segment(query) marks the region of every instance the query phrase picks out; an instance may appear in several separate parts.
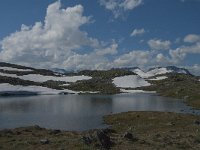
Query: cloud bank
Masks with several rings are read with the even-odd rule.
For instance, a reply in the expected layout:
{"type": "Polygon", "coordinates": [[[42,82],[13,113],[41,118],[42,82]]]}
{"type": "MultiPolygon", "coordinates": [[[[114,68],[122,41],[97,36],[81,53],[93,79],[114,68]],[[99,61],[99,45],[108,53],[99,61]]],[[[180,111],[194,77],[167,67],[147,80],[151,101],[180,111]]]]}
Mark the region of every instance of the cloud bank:
{"type": "MultiPolygon", "coordinates": [[[[37,22],[32,26],[22,25],[20,30],[13,33],[3,39],[0,43],[0,61],[20,64],[40,68],[63,68],[69,70],[98,69],[106,69],[122,67],[131,67],[138,66],[143,68],[153,66],[181,65],[188,54],[200,54],[200,35],[190,34],[180,39],[183,43],[182,45],[172,49],[174,42],[155,38],[150,39],[146,43],[149,47],[149,49],[141,50],[132,49],[127,53],[118,54],[119,49],[119,45],[114,39],[109,42],[99,41],[97,38],[90,37],[88,33],[80,29],[82,26],[90,24],[92,21],[90,16],[83,16],[84,9],[82,5],[76,5],[76,6],[63,9],[61,6],[60,0],[54,3],[49,5],[47,9],[45,18],[43,22],[37,22]],[[80,53],[81,49],[86,49],[84,53],[80,53]]],[[[133,9],[143,1],[130,1],[126,0],[122,2],[109,0],[110,5],[105,6],[109,9],[115,9],[115,5],[119,5],[125,10],[133,9]]],[[[144,29],[135,29],[132,34],[135,36],[146,33],[144,29]]],[[[192,68],[196,72],[200,71],[199,65],[197,65],[192,68]]]]}
{"type": "Polygon", "coordinates": [[[94,38],[88,36],[87,32],[81,31],[80,27],[91,22],[90,17],[83,16],[83,12],[84,10],[82,5],[77,5],[73,7],[69,7],[62,10],[60,1],[58,1],[48,6],[44,22],[37,22],[32,26],[22,25],[20,30],[4,38],[1,42],[0,60],[34,66],[41,67],[57,67],[64,66],[64,68],[79,69],[86,67],[82,65],[80,66],[79,62],[87,64],[87,61],[95,59],[95,61],[88,66],[90,66],[95,63],[99,63],[100,59],[105,60],[107,59],[103,55],[112,55],[117,53],[117,49],[118,45],[115,43],[111,43],[111,45],[103,46],[105,45],[100,44],[101,42],[94,38]],[[91,48],[95,50],[89,54],[85,54],[81,55],[75,52],[76,50],[83,47],[91,48]],[[77,64],[77,66],[74,65],[77,64]]]}

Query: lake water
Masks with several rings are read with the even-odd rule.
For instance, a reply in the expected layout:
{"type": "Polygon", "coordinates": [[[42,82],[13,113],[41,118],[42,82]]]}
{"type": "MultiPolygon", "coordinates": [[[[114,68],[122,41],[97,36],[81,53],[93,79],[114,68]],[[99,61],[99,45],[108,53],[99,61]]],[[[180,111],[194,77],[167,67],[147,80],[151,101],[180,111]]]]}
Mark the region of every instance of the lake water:
{"type": "MultiPolygon", "coordinates": [[[[26,126],[38,125],[42,127],[54,129],[69,130],[84,130],[98,128],[102,128],[106,126],[102,120],[102,116],[113,113],[125,112],[130,111],[160,111],[177,112],[194,113],[194,112],[191,108],[185,105],[182,101],[174,99],[157,96],[154,94],[120,94],[118,95],[47,95],[23,97],[0,97],[0,129],[8,128],[12,128],[26,126]]],[[[195,113],[199,113],[198,111],[195,113]]]]}

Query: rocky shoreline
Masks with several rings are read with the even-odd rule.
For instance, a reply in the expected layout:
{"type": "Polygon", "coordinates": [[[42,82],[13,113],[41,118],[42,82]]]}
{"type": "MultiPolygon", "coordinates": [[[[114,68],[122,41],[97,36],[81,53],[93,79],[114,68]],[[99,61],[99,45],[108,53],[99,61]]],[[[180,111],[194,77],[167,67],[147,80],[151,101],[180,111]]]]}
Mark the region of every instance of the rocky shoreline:
{"type": "Polygon", "coordinates": [[[104,119],[105,123],[112,126],[108,129],[100,129],[92,130],[81,132],[77,132],[54,130],[45,129],[38,126],[28,127],[24,127],[13,129],[5,129],[0,131],[0,149],[9,149],[13,150],[20,149],[20,150],[27,149],[36,149],[40,150],[46,149],[50,150],[57,149],[61,150],[69,149],[73,149],[77,150],[82,149],[200,149],[200,116],[191,115],[187,114],[183,114],[163,112],[127,112],[123,113],[105,116],[104,119]]]}

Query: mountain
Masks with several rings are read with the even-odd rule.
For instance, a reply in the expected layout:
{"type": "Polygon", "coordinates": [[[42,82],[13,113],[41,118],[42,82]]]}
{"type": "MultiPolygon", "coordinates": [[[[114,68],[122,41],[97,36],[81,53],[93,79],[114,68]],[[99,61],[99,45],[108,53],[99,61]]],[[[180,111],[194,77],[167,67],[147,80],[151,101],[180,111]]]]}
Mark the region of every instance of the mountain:
{"type": "Polygon", "coordinates": [[[59,73],[63,74],[72,72],[74,71],[68,71],[64,69],[57,68],[53,68],[53,69],[50,70],[57,73],[59,73]]]}
{"type": "Polygon", "coordinates": [[[185,74],[192,75],[187,69],[183,68],[179,68],[175,66],[169,66],[165,68],[168,70],[170,70],[175,73],[181,73],[185,74]]]}
{"type": "Polygon", "coordinates": [[[162,75],[170,73],[175,73],[191,75],[191,74],[187,69],[175,67],[176,66],[169,66],[165,67],[159,67],[151,68],[146,72],[145,72],[139,68],[133,69],[132,71],[138,75],[143,78],[150,78],[158,75],[162,75]]]}
{"type": "MultiPolygon", "coordinates": [[[[152,68],[145,72],[137,67],[131,67],[116,69],[118,68],[107,70],[85,70],[77,72],[70,72],[70,73],[63,69],[56,68],[52,70],[42,69],[38,69],[19,65],[0,62],[0,95],[12,95],[10,94],[19,95],[25,93],[26,95],[31,94],[65,94],[72,93],[76,94],[81,93],[93,93],[114,94],[122,92],[137,92],[136,88],[139,88],[148,86],[152,86],[156,84],[155,80],[161,82],[168,82],[168,80],[174,82],[181,80],[182,76],[178,76],[178,74],[185,75],[184,79],[192,78],[190,72],[184,68],[180,68],[173,66],[152,68]]],[[[198,78],[194,77],[195,82],[199,80],[198,78]]]]}

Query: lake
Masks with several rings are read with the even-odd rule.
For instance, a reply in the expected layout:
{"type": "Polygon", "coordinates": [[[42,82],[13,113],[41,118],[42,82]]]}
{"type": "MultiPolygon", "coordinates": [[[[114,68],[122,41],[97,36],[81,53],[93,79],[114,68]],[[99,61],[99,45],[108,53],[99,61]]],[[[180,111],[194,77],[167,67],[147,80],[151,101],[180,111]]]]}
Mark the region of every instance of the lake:
{"type": "Polygon", "coordinates": [[[54,129],[69,130],[75,130],[79,131],[97,128],[101,128],[106,127],[102,120],[103,116],[108,114],[115,113],[131,111],[164,111],[173,112],[192,113],[199,114],[199,111],[195,111],[185,104],[180,100],[158,96],[154,94],[141,94],[129,94],[107,95],[47,95],[22,97],[0,97],[0,129],[9,128],[21,127],[27,126],[38,125],[42,127],[54,129]]]}

